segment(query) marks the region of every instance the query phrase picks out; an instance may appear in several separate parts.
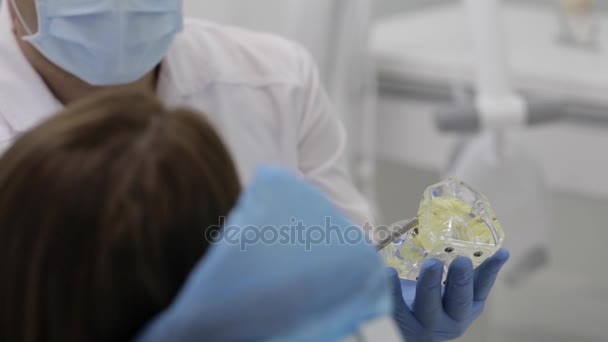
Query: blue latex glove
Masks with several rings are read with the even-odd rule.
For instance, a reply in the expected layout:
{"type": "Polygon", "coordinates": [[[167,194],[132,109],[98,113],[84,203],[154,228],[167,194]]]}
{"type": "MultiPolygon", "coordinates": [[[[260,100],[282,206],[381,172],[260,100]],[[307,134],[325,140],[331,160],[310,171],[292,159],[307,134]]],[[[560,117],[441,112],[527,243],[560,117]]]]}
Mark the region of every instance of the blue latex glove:
{"type": "Polygon", "coordinates": [[[487,299],[500,270],[509,258],[509,252],[503,248],[474,271],[472,263],[468,258],[459,258],[453,261],[449,269],[446,284],[442,286],[444,264],[438,260],[428,260],[422,267],[418,281],[403,280],[399,278],[395,269],[389,269],[388,271],[393,290],[394,310],[393,315],[398,324],[402,334],[408,342],[428,342],[452,340],[461,337],[471,325],[482,313],[487,299]]]}
{"type": "MultiPolygon", "coordinates": [[[[305,241],[251,241],[247,246],[231,243],[225,238],[213,246],[205,258],[197,265],[173,304],[149,325],[138,338],[138,342],[253,341],[338,341],[355,333],[366,322],[391,315],[391,294],[384,267],[374,248],[363,239],[350,243],[341,243],[336,235],[330,240],[308,246],[305,241]]],[[[224,230],[225,236],[234,227],[280,227],[293,225],[294,220],[303,223],[303,237],[324,228],[327,217],[331,219],[334,233],[342,233],[347,229],[355,229],[319,191],[285,171],[273,168],[264,168],[259,171],[255,179],[242,195],[237,206],[228,219],[224,230]]],[[[238,236],[232,236],[232,241],[239,241],[238,236]]]]}

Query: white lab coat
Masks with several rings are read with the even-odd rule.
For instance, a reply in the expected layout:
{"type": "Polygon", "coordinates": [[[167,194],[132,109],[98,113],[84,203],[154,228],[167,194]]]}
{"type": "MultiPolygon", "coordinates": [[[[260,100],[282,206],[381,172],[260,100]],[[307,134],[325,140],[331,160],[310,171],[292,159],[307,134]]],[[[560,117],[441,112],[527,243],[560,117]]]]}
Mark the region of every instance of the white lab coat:
{"type": "MultiPolygon", "coordinates": [[[[159,78],[158,96],[166,105],[188,107],[204,113],[226,142],[236,162],[240,176],[245,185],[250,181],[257,167],[262,164],[278,164],[298,172],[310,182],[320,187],[346,215],[360,225],[370,220],[369,206],[352,184],[345,166],[346,135],[342,123],[331,111],[327,97],[321,85],[315,64],[307,52],[300,46],[274,36],[256,33],[197,20],[187,20],[184,31],[180,34],[163,62],[159,78]]],[[[63,108],[55,98],[21,53],[13,35],[6,2],[0,8],[0,149],[7,149],[17,136],[63,108]]]]}
{"type": "Polygon", "coordinates": [[[376,106],[377,87],[375,80],[375,70],[368,40],[372,17],[372,0],[257,0],[253,1],[231,0],[184,0],[185,11],[187,15],[264,32],[271,32],[299,42],[310,51],[320,68],[321,78],[333,104],[332,112],[341,117],[346,127],[349,136],[354,137],[348,144],[347,158],[356,183],[370,202],[375,205],[375,200],[376,106]]]}

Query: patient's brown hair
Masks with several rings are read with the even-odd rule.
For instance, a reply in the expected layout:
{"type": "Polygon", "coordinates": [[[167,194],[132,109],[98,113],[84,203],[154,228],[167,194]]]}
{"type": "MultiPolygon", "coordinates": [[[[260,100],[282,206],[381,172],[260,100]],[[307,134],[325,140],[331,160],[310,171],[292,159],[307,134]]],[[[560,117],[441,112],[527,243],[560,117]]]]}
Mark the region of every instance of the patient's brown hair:
{"type": "Polygon", "coordinates": [[[0,160],[0,337],[0,341],[119,341],[132,339],[143,325],[169,305],[195,264],[203,256],[209,245],[204,233],[205,228],[218,224],[219,217],[226,216],[235,204],[240,191],[237,173],[227,150],[213,128],[199,114],[184,110],[168,110],[151,96],[139,93],[101,95],[76,104],[20,137],[0,160]]]}

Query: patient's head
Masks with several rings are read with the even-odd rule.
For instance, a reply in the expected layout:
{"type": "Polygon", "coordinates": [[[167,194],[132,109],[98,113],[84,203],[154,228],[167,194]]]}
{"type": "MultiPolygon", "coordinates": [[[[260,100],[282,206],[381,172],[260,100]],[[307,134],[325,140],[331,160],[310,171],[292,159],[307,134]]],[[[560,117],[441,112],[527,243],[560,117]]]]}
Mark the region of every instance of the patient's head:
{"type": "Polygon", "coordinates": [[[138,92],[119,95],[106,94],[74,105],[21,137],[0,160],[0,334],[0,341],[117,341],[130,339],[153,316],[169,305],[194,265],[205,254],[209,244],[204,235],[205,228],[217,224],[219,217],[227,215],[236,202],[240,189],[235,167],[225,147],[214,130],[199,114],[183,110],[167,110],[153,98],[138,92]]]}

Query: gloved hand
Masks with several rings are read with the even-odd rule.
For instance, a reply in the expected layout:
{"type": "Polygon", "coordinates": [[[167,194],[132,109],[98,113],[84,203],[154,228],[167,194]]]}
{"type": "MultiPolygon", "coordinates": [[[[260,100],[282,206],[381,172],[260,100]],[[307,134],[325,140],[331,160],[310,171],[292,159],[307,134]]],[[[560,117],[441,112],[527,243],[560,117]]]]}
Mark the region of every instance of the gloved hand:
{"type": "Polygon", "coordinates": [[[459,258],[453,261],[449,269],[446,284],[442,286],[444,264],[438,260],[428,260],[422,267],[418,281],[413,281],[400,279],[395,269],[388,269],[393,292],[394,308],[393,315],[405,339],[409,342],[430,342],[451,340],[462,336],[470,326],[482,314],[487,299],[500,270],[509,258],[509,252],[503,248],[474,271],[472,263],[468,258],[459,258]]]}

